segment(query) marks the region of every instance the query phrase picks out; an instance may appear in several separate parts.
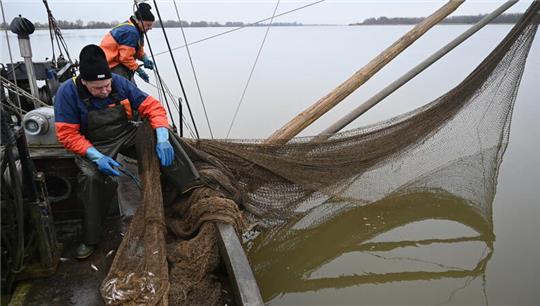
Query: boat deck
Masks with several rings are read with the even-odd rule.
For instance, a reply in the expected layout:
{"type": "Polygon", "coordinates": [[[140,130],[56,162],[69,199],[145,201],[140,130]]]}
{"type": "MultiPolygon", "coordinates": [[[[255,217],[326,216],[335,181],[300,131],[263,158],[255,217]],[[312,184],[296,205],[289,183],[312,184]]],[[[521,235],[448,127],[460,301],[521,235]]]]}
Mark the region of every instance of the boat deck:
{"type": "MultiPolygon", "coordinates": [[[[140,192],[131,179],[121,175],[118,179],[118,211],[106,221],[103,240],[97,247],[96,251],[88,258],[84,260],[75,259],[75,250],[80,240],[82,229],[80,220],[59,221],[55,223],[57,237],[62,246],[61,258],[57,269],[54,275],[44,278],[35,278],[19,282],[15,291],[11,298],[9,305],[104,305],[99,289],[108,272],[119,246],[140,201],[140,192]]],[[[222,289],[223,299],[228,305],[263,305],[262,299],[248,261],[238,238],[231,225],[225,224],[217,224],[219,235],[219,245],[224,264],[217,273],[223,285],[222,289]]],[[[137,173],[136,166],[124,160],[120,161],[133,173],[137,173]]]]}
{"type": "MultiPolygon", "coordinates": [[[[119,203],[118,210],[109,217],[105,225],[103,241],[97,246],[96,250],[88,259],[80,260],[74,258],[76,249],[82,235],[82,226],[79,219],[55,222],[55,226],[58,240],[62,245],[62,251],[60,261],[56,272],[50,277],[33,279],[19,282],[10,302],[10,305],[104,305],[99,290],[101,283],[107,274],[114,258],[116,251],[122,240],[123,234],[127,231],[131,218],[134,214],[140,200],[140,194],[135,184],[128,178],[121,175],[118,179],[118,199],[119,203]]],[[[137,173],[137,166],[123,161],[132,173],[137,173]]],[[[54,212],[54,204],[52,206],[54,212]]]]}
{"type": "Polygon", "coordinates": [[[128,222],[124,221],[119,217],[108,219],[106,224],[104,241],[99,245],[94,253],[87,260],[78,260],[74,258],[74,254],[78,239],[73,239],[81,230],[80,222],[73,221],[57,224],[58,237],[63,246],[62,256],[56,273],[50,277],[33,279],[20,282],[10,301],[10,305],[104,305],[99,290],[102,281],[105,277],[114,258],[114,253],[122,239],[122,235],[127,229],[128,222]]]}

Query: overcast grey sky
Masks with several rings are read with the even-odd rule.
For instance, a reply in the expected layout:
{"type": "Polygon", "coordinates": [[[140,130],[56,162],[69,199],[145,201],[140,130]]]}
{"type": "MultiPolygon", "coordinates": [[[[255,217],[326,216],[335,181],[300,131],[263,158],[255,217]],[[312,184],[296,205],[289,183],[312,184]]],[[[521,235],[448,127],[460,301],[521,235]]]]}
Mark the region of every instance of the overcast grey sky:
{"type": "MultiPolygon", "coordinates": [[[[307,8],[278,18],[275,22],[291,22],[295,21],[307,24],[346,24],[361,21],[367,18],[383,16],[392,17],[423,17],[428,15],[448,1],[407,0],[403,1],[349,0],[327,0],[307,8]]],[[[175,0],[180,10],[181,19],[189,21],[216,21],[222,23],[229,21],[253,22],[271,16],[278,1],[262,0],[207,0],[187,1],[175,0]]],[[[78,19],[102,21],[123,21],[131,14],[133,1],[127,0],[99,0],[87,1],[65,0],[48,0],[49,5],[56,19],[74,21],[78,19]]],[[[6,14],[6,21],[10,22],[18,13],[33,21],[45,22],[47,18],[42,0],[1,0],[6,14]]],[[[472,15],[489,13],[506,1],[467,0],[453,15],[472,15]]],[[[158,5],[163,19],[177,19],[174,8],[173,0],[159,0],[158,5]]],[[[277,12],[284,12],[316,1],[281,0],[277,12]]],[[[506,13],[523,12],[530,4],[532,0],[522,0],[509,9],[506,13]]]]}

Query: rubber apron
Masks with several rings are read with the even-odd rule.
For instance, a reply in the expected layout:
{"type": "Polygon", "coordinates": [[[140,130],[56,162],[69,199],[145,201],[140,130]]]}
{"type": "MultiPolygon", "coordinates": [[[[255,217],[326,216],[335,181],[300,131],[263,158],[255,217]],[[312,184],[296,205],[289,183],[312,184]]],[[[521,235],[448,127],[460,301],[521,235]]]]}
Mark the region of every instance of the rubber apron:
{"type": "MultiPolygon", "coordinates": [[[[86,129],[82,132],[85,136],[99,151],[108,156],[115,158],[120,153],[131,158],[137,159],[135,147],[135,139],[138,122],[133,120],[138,118],[138,113],[132,113],[131,107],[127,99],[120,101],[113,82],[110,96],[111,102],[107,108],[99,109],[90,108],[90,96],[78,77],[76,83],[79,96],[88,108],[88,119],[86,129]],[[127,114],[131,114],[130,119],[127,114]]],[[[75,161],[81,170],[79,177],[79,196],[84,206],[83,226],[85,234],[85,244],[95,244],[99,242],[103,228],[103,223],[112,205],[117,205],[117,197],[116,193],[117,183],[113,178],[100,172],[94,163],[85,158],[79,158],[75,161]]],[[[175,151],[175,160],[172,166],[167,168],[161,167],[161,171],[168,182],[183,193],[194,187],[199,185],[199,174],[182,147],[177,145],[178,141],[170,141],[175,151]]],[[[175,137],[174,133],[170,133],[170,139],[175,137]]]]}

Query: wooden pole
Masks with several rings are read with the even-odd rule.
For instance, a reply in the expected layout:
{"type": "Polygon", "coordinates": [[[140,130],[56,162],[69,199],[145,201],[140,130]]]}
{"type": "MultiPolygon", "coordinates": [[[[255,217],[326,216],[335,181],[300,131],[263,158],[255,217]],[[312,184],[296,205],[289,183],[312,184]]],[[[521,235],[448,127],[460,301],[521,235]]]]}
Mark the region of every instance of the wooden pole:
{"type": "Polygon", "coordinates": [[[284,144],[348,96],[373,76],[377,72],[409,46],[431,28],[457,9],[464,1],[462,0],[451,0],[422,21],[407,33],[395,42],[339,86],[298,115],[269,137],[265,142],[267,144],[284,144]]]}
{"type": "Polygon", "coordinates": [[[342,129],[371,108],[398,89],[402,86],[434,63],[474,34],[513,5],[519,1],[511,0],[502,5],[459,36],[433,54],[428,58],[413,68],[372,97],[357,107],[348,114],[333,124],[322,132],[312,140],[313,142],[327,139],[342,129]]]}

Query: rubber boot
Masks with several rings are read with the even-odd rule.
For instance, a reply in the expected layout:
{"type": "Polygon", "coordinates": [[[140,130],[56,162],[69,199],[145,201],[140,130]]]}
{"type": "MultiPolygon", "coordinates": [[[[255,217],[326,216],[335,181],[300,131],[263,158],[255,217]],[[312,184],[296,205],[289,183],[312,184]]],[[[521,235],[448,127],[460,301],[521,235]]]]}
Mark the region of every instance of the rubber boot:
{"type": "Polygon", "coordinates": [[[91,245],[87,245],[83,243],[81,243],[77,248],[75,252],[75,258],[80,259],[85,259],[92,255],[95,250],[95,246],[91,245]]]}

